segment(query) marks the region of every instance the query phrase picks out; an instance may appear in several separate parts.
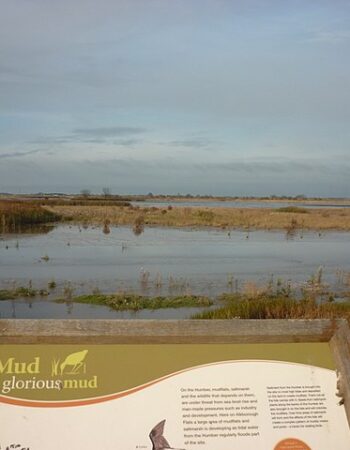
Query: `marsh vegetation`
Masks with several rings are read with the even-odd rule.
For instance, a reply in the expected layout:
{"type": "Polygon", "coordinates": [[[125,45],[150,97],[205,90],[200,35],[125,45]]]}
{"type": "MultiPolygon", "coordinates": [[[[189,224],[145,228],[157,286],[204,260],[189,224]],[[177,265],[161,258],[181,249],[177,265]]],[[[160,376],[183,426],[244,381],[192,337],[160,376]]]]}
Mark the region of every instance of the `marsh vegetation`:
{"type": "MultiPolygon", "coordinates": [[[[181,310],[196,319],[292,319],[346,318],[350,323],[350,273],[343,280],[343,288],[341,292],[331,291],[323,281],[323,272],[320,268],[306,283],[300,286],[293,286],[290,281],[285,281],[278,279],[275,283],[272,278],[266,285],[258,285],[252,281],[247,281],[240,290],[233,292],[228,292],[212,297],[188,294],[168,296],[152,296],[142,295],[131,292],[102,293],[96,288],[90,294],[75,296],[73,288],[67,282],[63,291],[50,292],[54,298],[50,304],[65,305],[71,313],[75,305],[89,305],[94,308],[105,307],[112,311],[134,311],[181,310]]],[[[21,286],[8,290],[0,290],[0,304],[10,300],[15,301],[26,300],[31,309],[35,298],[41,302],[49,295],[49,291],[36,289],[30,284],[26,287],[21,286]]],[[[49,288],[55,290],[56,286],[49,282],[49,288]]]]}
{"type": "Polygon", "coordinates": [[[269,293],[261,293],[256,296],[252,296],[245,294],[224,294],[217,299],[222,306],[210,311],[205,311],[192,316],[196,319],[233,319],[237,318],[244,319],[299,319],[346,318],[350,323],[350,292],[342,302],[334,302],[334,296],[330,294],[327,301],[320,301],[317,295],[308,295],[298,298],[283,294],[269,293]]]}
{"type": "Polygon", "coordinates": [[[21,298],[34,298],[39,296],[41,297],[49,295],[48,291],[44,289],[33,289],[29,283],[29,287],[21,286],[10,289],[4,289],[0,290],[0,300],[11,300],[21,298]]]}
{"type": "Polygon", "coordinates": [[[187,207],[146,207],[141,208],[136,206],[122,207],[110,206],[106,207],[100,206],[61,206],[52,206],[51,211],[61,216],[65,219],[72,220],[77,223],[87,223],[93,225],[102,224],[107,220],[113,225],[125,225],[136,226],[142,217],[144,226],[189,227],[212,227],[224,229],[269,230],[288,230],[291,226],[301,230],[335,230],[350,231],[350,208],[325,209],[313,209],[308,210],[296,207],[278,209],[262,208],[229,208],[219,207],[215,208],[187,207]]]}
{"type": "Polygon", "coordinates": [[[24,226],[61,221],[65,222],[70,221],[81,224],[102,225],[108,222],[109,225],[129,225],[135,230],[136,234],[140,234],[145,226],[190,227],[212,227],[225,229],[266,230],[287,230],[291,228],[306,230],[337,230],[350,231],[350,208],[343,207],[331,208],[323,207],[319,209],[302,207],[297,204],[276,208],[247,207],[241,208],[225,207],[225,201],[218,207],[206,207],[203,199],[200,203],[204,206],[179,206],[165,205],[161,203],[157,206],[148,206],[146,201],[142,207],[131,204],[128,197],[112,196],[74,196],[69,198],[12,199],[0,200],[0,223],[3,233],[17,231],[24,226]]]}
{"type": "Polygon", "coordinates": [[[50,223],[60,221],[61,217],[58,213],[48,210],[41,206],[31,202],[0,201],[0,227],[1,233],[19,232],[26,227],[31,227],[40,224],[50,223]]]}

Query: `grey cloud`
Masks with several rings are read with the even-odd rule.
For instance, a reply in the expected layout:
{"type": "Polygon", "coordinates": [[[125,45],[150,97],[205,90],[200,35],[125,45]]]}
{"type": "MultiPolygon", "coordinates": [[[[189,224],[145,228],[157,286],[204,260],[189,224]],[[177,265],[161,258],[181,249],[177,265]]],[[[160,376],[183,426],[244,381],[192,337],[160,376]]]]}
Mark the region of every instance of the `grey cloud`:
{"type": "Polygon", "coordinates": [[[133,146],[139,143],[143,142],[143,140],[139,139],[135,139],[132,138],[128,139],[121,139],[115,140],[114,139],[113,144],[120,146],[124,146],[128,147],[133,146]]]}
{"type": "Polygon", "coordinates": [[[132,138],[128,139],[117,139],[113,140],[112,141],[110,137],[104,137],[106,138],[100,137],[102,138],[83,138],[73,139],[70,141],[74,140],[74,141],[78,140],[79,142],[91,144],[100,144],[109,143],[113,144],[117,146],[126,147],[131,147],[137,144],[144,142],[144,140],[142,139],[136,139],[132,138]]]}
{"type": "MultiPolygon", "coordinates": [[[[256,176],[290,177],[303,175],[305,177],[319,175],[335,175],[338,177],[347,176],[350,169],[349,164],[332,161],[300,160],[291,160],[283,159],[279,161],[273,161],[267,158],[266,160],[245,160],[228,161],[220,163],[208,162],[201,164],[188,162],[186,163],[171,158],[160,160],[142,161],[132,159],[114,160],[109,161],[107,164],[111,164],[111,167],[115,166],[127,168],[131,170],[153,170],[170,172],[195,173],[215,174],[234,173],[238,175],[250,176],[253,181],[256,176]]],[[[106,162],[101,162],[102,167],[106,162]]]]}
{"type": "Polygon", "coordinates": [[[5,153],[0,153],[0,159],[9,158],[14,158],[26,156],[43,152],[43,150],[39,149],[35,149],[37,150],[21,151],[17,151],[5,153]]]}
{"type": "Polygon", "coordinates": [[[308,42],[321,43],[332,44],[336,44],[348,41],[350,40],[350,30],[331,30],[325,31],[321,31],[311,32],[306,40],[308,42]]]}
{"type": "Polygon", "coordinates": [[[26,143],[31,144],[40,144],[38,145],[45,144],[61,144],[70,143],[74,140],[72,136],[62,136],[52,137],[49,136],[45,137],[41,137],[31,140],[26,143]]]}
{"type": "MultiPolygon", "coordinates": [[[[312,113],[329,117],[344,117],[348,114],[349,94],[348,84],[345,80],[343,89],[328,88],[339,85],[337,71],[344,71],[344,60],[340,58],[331,64],[326,57],[316,58],[294,51],[289,56],[290,43],[278,54],[271,39],[269,22],[259,31],[266,34],[250,46],[245,34],[237,32],[237,40],[231,40],[231,30],[223,28],[222,32],[206,34],[207,26],[216,14],[221,18],[244,11],[254,17],[257,12],[260,26],[263,11],[267,16],[277,9],[288,11],[289,7],[277,5],[285,2],[271,1],[227,2],[226,0],[201,2],[201,9],[196,1],[172,3],[155,1],[143,2],[126,2],[104,1],[96,8],[93,1],[76,2],[84,5],[84,14],[65,0],[53,8],[43,1],[27,2],[12,0],[3,8],[4,22],[0,30],[0,39],[5,67],[15,66],[20,75],[34,69],[33,81],[29,84],[16,80],[4,86],[0,109],[24,109],[83,111],[105,107],[156,109],[158,107],[228,116],[239,115],[272,115],[312,113]],[[138,37],[141,29],[142,38],[135,42],[130,39],[135,33],[138,37]],[[184,49],[189,37],[199,39],[184,49]],[[178,34],[171,39],[171,25],[178,34]],[[198,22],[198,29],[192,25],[192,21],[198,22]],[[180,31],[175,27],[176,22],[181,24],[180,31]],[[224,45],[224,41],[230,42],[229,49],[224,45]],[[187,14],[193,9],[198,14],[187,14]],[[46,21],[37,19],[46,16],[46,21]],[[62,29],[62,19],[66,25],[62,29]],[[155,29],[159,34],[153,36],[155,29]],[[94,45],[93,51],[88,47],[94,45]]],[[[310,38],[337,40],[347,38],[347,31],[310,32],[310,38]]],[[[342,10],[338,2],[334,2],[339,15],[342,10]]],[[[252,23],[246,30],[253,33],[252,23]]],[[[290,34],[283,32],[282,39],[290,34]]]]}
{"type": "Polygon", "coordinates": [[[56,145],[80,142],[84,143],[101,144],[108,142],[110,142],[116,145],[129,147],[134,145],[143,141],[142,139],[131,137],[128,136],[138,135],[146,132],[146,129],[137,127],[120,127],[116,127],[86,128],[82,128],[74,129],[70,135],[42,137],[26,142],[30,144],[56,145]],[[114,138],[117,139],[110,140],[114,138]]]}
{"type": "Polygon", "coordinates": [[[85,143],[98,144],[102,144],[106,142],[106,139],[100,138],[82,139],[80,139],[72,138],[71,141],[77,141],[85,143]]]}
{"type": "Polygon", "coordinates": [[[174,140],[163,144],[178,147],[186,147],[202,149],[206,148],[214,143],[213,142],[213,141],[209,139],[203,138],[191,138],[187,139],[179,140],[174,140]]]}
{"type": "Polygon", "coordinates": [[[73,130],[73,134],[80,136],[106,137],[128,136],[132,135],[145,133],[147,130],[144,128],[139,127],[123,126],[113,126],[109,127],[85,128],[77,128],[73,130]]]}
{"type": "Polygon", "coordinates": [[[350,168],[348,164],[326,161],[321,162],[313,160],[294,160],[282,159],[279,161],[274,161],[269,158],[262,160],[243,160],[229,161],[220,163],[210,162],[206,162],[202,164],[188,162],[184,163],[173,158],[168,158],[161,160],[139,160],[131,158],[123,159],[110,159],[106,161],[97,161],[85,160],[84,163],[102,168],[118,168],[134,170],[148,170],[153,169],[170,172],[175,171],[187,171],[191,173],[195,171],[208,173],[214,171],[219,171],[224,173],[231,172],[244,174],[259,175],[278,174],[291,176],[299,174],[328,174],[335,173],[340,175],[348,172],[350,168]]]}
{"type": "Polygon", "coordinates": [[[223,163],[207,163],[203,165],[198,165],[197,168],[204,170],[210,169],[219,171],[252,174],[269,174],[282,175],[286,174],[290,175],[304,173],[304,174],[319,173],[328,174],[331,172],[339,174],[344,170],[350,170],[340,164],[314,161],[312,160],[289,160],[283,159],[280,161],[273,161],[269,158],[265,160],[254,160],[244,161],[240,160],[234,161],[230,161],[223,163]]]}
{"type": "Polygon", "coordinates": [[[22,71],[18,68],[14,67],[15,68],[6,65],[0,64],[0,75],[22,75],[22,71]]]}

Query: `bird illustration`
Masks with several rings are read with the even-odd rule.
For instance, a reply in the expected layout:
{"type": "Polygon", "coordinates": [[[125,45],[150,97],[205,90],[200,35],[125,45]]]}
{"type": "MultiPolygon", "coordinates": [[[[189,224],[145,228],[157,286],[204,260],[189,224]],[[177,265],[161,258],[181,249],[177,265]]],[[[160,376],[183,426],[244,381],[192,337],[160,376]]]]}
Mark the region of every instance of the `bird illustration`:
{"type": "Polygon", "coordinates": [[[84,360],[88,351],[89,350],[84,350],[82,351],[73,353],[67,356],[66,358],[60,366],[60,370],[61,374],[63,374],[67,366],[72,366],[72,370],[71,370],[70,374],[74,374],[78,373],[79,369],[84,366],[84,360]]]}
{"type": "Polygon", "coordinates": [[[153,428],[150,433],[149,436],[153,446],[152,445],[152,450],[163,450],[167,449],[178,450],[186,450],[184,449],[179,449],[171,447],[167,440],[165,439],[163,435],[164,431],[164,428],[166,420],[164,419],[153,428]]]}

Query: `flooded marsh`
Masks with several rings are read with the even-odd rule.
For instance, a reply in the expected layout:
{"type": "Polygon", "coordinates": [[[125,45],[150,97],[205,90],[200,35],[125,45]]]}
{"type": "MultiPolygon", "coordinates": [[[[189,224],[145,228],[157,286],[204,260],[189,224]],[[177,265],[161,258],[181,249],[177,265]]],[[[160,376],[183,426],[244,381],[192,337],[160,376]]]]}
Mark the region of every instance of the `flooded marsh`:
{"type": "MultiPolygon", "coordinates": [[[[36,290],[35,297],[18,296],[14,299],[1,300],[0,305],[1,317],[11,317],[15,306],[17,317],[39,317],[46,312],[54,317],[72,316],[73,312],[84,317],[100,317],[99,314],[121,314],[134,316],[132,312],[111,311],[105,306],[78,304],[70,302],[75,296],[92,294],[131,293],[146,296],[165,296],[196,295],[214,298],[223,292],[234,293],[273,283],[289,283],[293,289],[307,287],[317,280],[317,274],[321,267],[322,283],[333,291],[349,290],[350,255],[350,241],[346,232],[316,232],[296,231],[292,233],[277,231],[234,231],[211,229],[194,230],[187,228],[146,228],[137,236],[130,227],[109,226],[109,234],[103,233],[103,227],[59,225],[47,234],[3,235],[0,241],[0,289],[12,290],[23,286],[36,290]],[[63,298],[67,303],[57,304],[52,301],[57,298],[63,298]]],[[[138,315],[154,317],[188,317],[194,313],[193,308],[176,310],[140,311],[138,315]]]]}

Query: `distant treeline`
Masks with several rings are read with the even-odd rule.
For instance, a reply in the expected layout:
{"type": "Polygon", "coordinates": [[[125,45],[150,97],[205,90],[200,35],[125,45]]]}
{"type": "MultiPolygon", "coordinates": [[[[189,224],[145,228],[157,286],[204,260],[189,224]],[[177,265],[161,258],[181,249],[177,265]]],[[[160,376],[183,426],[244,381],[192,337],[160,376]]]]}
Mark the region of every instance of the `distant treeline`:
{"type": "Polygon", "coordinates": [[[28,196],[10,196],[1,200],[4,202],[17,202],[42,206],[63,206],[67,205],[76,206],[130,206],[130,198],[118,196],[99,196],[95,195],[87,196],[78,195],[72,196],[64,196],[66,195],[58,196],[28,196]]]}
{"type": "Polygon", "coordinates": [[[51,206],[63,206],[67,205],[74,206],[130,206],[131,202],[127,200],[98,197],[92,197],[86,198],[77,196],[73,198],[50,198],[30,200],[32,204],[51,206]]]}
{"type": "Polygon", "coordinates": [[[345,198],[308,197],[305,195],[301,194],[293,196],[280,195],[260,196],[221,196],[193,194],[154,194],[150,193],[146,195],[130,195],[130,199],[133,201],[143,201],[151,199],[155,200],[160,199],[166,200],[169,199],[175,200],[178,199],[184,200],[189,199],[204,200],[227,201],[268,201],[272,200],[287,201],[304,201],[308,200],[313,201],[325,201],[329,200],[333,201],[340,200],[349,200],[345,198]]]}
{"type": "Polygon", "coordinates": [[[49,204],[58,205],[62,204],[81,205],[86,201],[90,205],[95,204],[92,202],[104,202],[103,204],[109,205],[113,203],[124,204],[137,201],[156,200],[189,200],[193,199],[200,200],[231,201],[271,201],[275,200],[280,201],[346,201],[350,199],[342,197],[309,197],[303,194],[291,196],[283,195],[255,196],[220,196],[205,194],[179,194],[155,194],[151,193],[145,194],[141,194],[113,195],[108,193],[102,194],[92,194],[87,190],[82,190],[80,194],[47,193],[27,194],[18,194],[0,193],[0,199],[5,200],[25,200],[36,201],[42,204],[49,204]]]}

